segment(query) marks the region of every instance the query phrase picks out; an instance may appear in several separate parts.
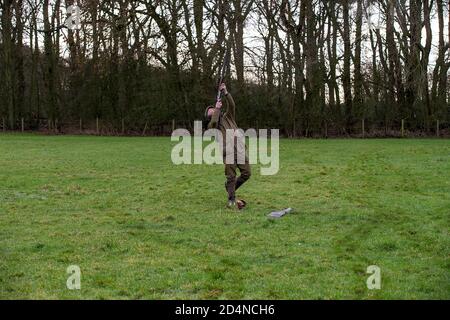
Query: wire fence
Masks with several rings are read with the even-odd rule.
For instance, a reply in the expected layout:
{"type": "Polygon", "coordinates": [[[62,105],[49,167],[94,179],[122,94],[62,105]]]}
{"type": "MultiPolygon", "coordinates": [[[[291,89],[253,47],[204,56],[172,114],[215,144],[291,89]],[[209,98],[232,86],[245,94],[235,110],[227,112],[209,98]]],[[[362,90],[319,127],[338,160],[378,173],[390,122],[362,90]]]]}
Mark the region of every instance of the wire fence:
{"type": "Polygon", "coordinates": [[[403,119],[384,123],[376,122],[372,122],[366,119],[361,119],[354,124],[350,129],[337,126],[329,126],[325,125],[323,136],[328,137],[341,136],[345,136],[363,138],[392,137],[429,137],[433,136],[440,137],[450,137],[450,121],[436,120],[426,122],[418,122],[414,120],[409,120],[403,119]]]}
{"type": "MultiPolygon", "coordinates": [[[[97,118],[93,120],[80,119],[76,120],[61,120],[57,119],[53,120],[47,119],[28,119],[22,118],[14,121],[14,129],[9,125],[7,118],[2,118],[0,125],[0,132],[37,132],[47,134],[68,134],[112,136],[169,136],[174,129],[183,127],[188,124],[187,122],[174,120],[167,122],[160,122],[156,123],[149,121],[137,122],[129,122],[125,119],[117,121],[107,119],[97,118]]],[[[189,129],[194,125],[191,123],[189,129]]]]}
{"type": "MultiPolygon", "coordinates": [[[[28,119],[24,118],[16,119],[14,128],[10,127],[6,118],[2,118],[0,122],[0,132],[37,132],[45,134],[63,134],[86,135],[115,136],[170,136],[175,129],[182,128],[186,129],[192,133],[194,128],[194,122],[175,119],[170,121],[154,122],[143,119],[139,122],[133,122],[122,119],[117,121],[99,118],[92,120],[79,119],[73,120],[28,119]]],[[[321,129],[312,131],[295,129],[295,125],[292,129],[280,128],[280,135],[285,137],[294,138],[308,137],[313,138],[350,137],[356,138],[401,137],[450,137],[450,121],[434,120],[427,123],[418,123],[414,121],[402,120],[385,124],[361,119],[349,129],[335,124],[324,123],[321,129]]],[[[256,121],[251,128],[258,130],[272,127],[266,127],[256,121]]],[[[244,131],[250,127],[243,127],[244,131]]]]}

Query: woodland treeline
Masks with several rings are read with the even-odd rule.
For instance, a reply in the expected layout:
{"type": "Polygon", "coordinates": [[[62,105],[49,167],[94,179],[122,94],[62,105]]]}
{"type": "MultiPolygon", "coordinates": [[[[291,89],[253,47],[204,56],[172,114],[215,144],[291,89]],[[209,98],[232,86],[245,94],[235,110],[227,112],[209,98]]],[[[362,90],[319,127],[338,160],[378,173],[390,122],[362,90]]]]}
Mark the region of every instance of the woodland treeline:
{"type": "Polygon", "coordinates": [[[206,106],[214,102],[218,72],[227,48],[231,53],[227,83],[236,100],[238,123],[241,127],[278,128],[287,136],[339,135],[360,132],[363,119],[367,130],[399,128],[402,120],[409,131],[434,132],[437,119],[444,126],[450,122],[449,93],[450,41],[449,0],[147,0],[1,0],[0,83],[0,115],[4,129],[19,129],[23,122],[26,130],[54,129],[63,131],[70,126],[92,126],[99,121],[112,132],[133,132],[148,128],[148,132],[169,133],[174,119],[177,125],[192,128],[194,119],[201,119],[206,106]],[[65,9],[76,4],[80,9],[79,29],[68,28],[66,18],[75,19],[76,11],[65,9]]]}

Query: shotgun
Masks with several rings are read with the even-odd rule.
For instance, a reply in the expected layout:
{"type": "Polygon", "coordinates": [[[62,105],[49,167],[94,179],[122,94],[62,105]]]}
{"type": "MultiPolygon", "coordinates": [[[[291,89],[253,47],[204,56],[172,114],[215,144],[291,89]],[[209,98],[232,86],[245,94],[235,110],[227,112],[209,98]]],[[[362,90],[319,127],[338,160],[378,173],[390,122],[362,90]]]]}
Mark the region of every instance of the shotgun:
{"type": "Polygon", "coordinates": [[[217,94],[216,101],[219,101],[222,97],[222,93],[219,87],[224,80],[226,75],[228,64],[229,66],[230,52],[228,44],[227,47],[222,65],[220,71],[218,86],[218,90],[217,94]]]}

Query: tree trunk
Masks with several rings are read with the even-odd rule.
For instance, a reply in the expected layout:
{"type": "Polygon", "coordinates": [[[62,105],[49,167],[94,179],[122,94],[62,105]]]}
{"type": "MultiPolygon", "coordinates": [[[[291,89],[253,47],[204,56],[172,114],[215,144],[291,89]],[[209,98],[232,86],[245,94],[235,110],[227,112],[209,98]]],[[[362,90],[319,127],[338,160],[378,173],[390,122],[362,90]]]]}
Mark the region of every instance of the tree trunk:
{"type": "Polygon", "coordinates": [[[15,4],[16,20],[16,44],[15,48],[16,70],[17,84],[16,99],[16,108],[17,116],[21,118],[25,115],[25,107],[24,103],[25,85],[24,61],[23,44],[23,5],[23,0],[16,0],[15,4]]]}
{"type": "Polygon", "coordinates": [[[345,106],[346,126],[347,130],[350,130],[353,121],[352,117],[353,107],[352,103],[351,80],[351,55],[350,30],[349,7],[349,0],[342,0],[343,12],[343,26],[344,58],[344,64],[342,78],[342,82],[344,93],[345,106]]]}
{"type": "Polygon", "coordinates": [[[44,32],[44,41],[45,63],[45,77],[44,84],[46,88],[46,100],[48,116],[52,123],[56,120],[58,111],[57,100],[57,96],[58,92],[57,87],[57,59],[55,56],[55,51],[53,41],[53,31],[51,25],[49,13],[49,0],[44,0],[43,3],[44,32]]]}
{"type": "Polygon", "coordinates": [[[1,64],[5,67],[2,67],[3,71],[3,90],[4,104],[6,107],[6,111],[8,115],[9,128],[13,130],[15,127],[15,118],[16,116],[14,106],[14,94],[13,85],[14,73],[12,59],[12,53],[13,45],[11,37],[12,27],[11,20],[12,22],[12,0],[3,0],[1,20],[2,28],[3,63],[1,64]]]}
{"type": "Polygon", "coordinates": [[[362,32],[362,19],[363,15],[362,0],[357,0],[356,19],[355,47],[354,68],[354,107],[356,110],[356,112],[360,118],[364,116],[364,112],[363,110],[364,106],[363,95],[363,78],[361,70],[361,54],[362,32]]]}

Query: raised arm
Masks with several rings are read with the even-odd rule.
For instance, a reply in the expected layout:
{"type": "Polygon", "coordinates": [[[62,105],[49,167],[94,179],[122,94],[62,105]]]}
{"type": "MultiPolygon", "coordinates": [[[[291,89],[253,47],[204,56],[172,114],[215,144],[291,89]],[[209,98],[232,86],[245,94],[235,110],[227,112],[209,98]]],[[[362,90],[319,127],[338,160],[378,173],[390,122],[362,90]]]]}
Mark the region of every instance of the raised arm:
{"type": "Polygon", "coordinates": [[[231,117],[234,119],[235,117],[235,103],[233,98],[229,92],[227,90],[225,83],[223,83],[220,85],[220,89],[222,92],[223,96],[227,97],[226,98],[227,104],[227,108],[226,113],[231,117]]]}
{"type": "Polygon", "coordinates": [[[219,116],[220,116],[220,109],[214,108],[213,111],[214,109],[210,122],[208,124],[208,129],[217,128],[219,116]]]}
{"type": "Polygon", "coordinates": [[[227,112],[234,120],[235,116],[235,103],[233,98],[231,94],[227,92],[227,94],[225,95],[227,102],[228,106],[227,107],[227,112]]]}
{"type": "Polygon", "coordinates": [[[208,124],[208,129],[217,128],[221,111],[222,103],[221,101],[217,101],[216,104],[215,108],[212,108],[210,109],[212,113],[210,122],[208,124]]]}

